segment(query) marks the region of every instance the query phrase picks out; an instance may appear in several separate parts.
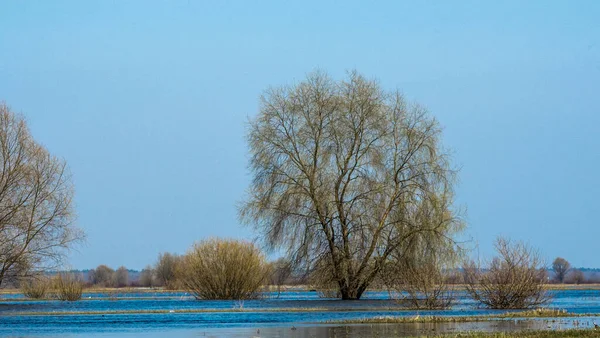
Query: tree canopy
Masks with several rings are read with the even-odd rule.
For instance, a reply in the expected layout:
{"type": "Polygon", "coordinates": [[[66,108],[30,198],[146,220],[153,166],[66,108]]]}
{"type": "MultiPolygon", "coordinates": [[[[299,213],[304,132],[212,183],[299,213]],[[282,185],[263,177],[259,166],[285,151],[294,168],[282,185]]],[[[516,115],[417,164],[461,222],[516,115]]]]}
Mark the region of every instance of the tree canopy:
{"type": "Polygon", "coordinates": [[[2,168],[0,175],[0,283],[35,274],[42,270],[53,268],[59,265],[67,250],[84,237],[83,231],[74,226],[73,198],[74,194],[72,181],[65,161],[52,155],[40,144],[34,140],[23,117],[12,112],[6,104],[0,102],[0,164],[2,168]]]}
{"type": "Polygon", "coordinates": [[[247,137],[251,155],[250,166],[253,181],[240,211],[241,218],[256,228],[270,248],[285,248],[293,262],[310,266],[322,274],[324,280],[338,286],[342,299],[358,299],[382,269],[390,255],[411,255],[410,244],[416,238],[440,245],[454,245],[453,235],[464,226],[453,207],[453,187],[456,172],[451,168],[449,156],[440,143],[441,128],[421,105],[407,103],[399,91],[384,91],[377,81],[369,80],[356,72],[349,73],[346,79],[336,82],[323,72],[315,72],[296,85],[268,89],[261,98],[260,112],[250,123],[247,137]]]}

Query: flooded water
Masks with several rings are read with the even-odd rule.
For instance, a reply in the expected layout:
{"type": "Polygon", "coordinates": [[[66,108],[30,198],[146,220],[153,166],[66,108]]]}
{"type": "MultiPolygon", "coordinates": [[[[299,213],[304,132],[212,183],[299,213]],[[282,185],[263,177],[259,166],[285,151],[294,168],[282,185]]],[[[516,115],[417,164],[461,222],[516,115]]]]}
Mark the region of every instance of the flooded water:
{"type": "MultiPolygon", "coordinates": [[[[243,301],[198,301],[188,294],[179,292],[95,293],[86,293],[81,301],[74,302],[48,301],[31,301],[18,294],[0,295],[0,335],[33,337],[40,336],[83,336],[96,335],[108,337],[128,336],[161,337],[167,335],[172,338],[212,336],[217,337],[311,337],[332,336],[341,337],[388,336],[393,337],[431,333],[477,330],[506,330],[581,327],[591,327],[594,318],[575,318],[524,320],[507,320],[499,322],[373,325],[331,325],[326,321],[337,320],[371,318],[381,316],[463,316],[496,314],[507,312],[480,308],[462,292],[458,293],[457,303],[450,310],[428,311],[404,310],[391,300],[386,292],[367,292],[363,299],[358,301],[345,301],[334,299],[321,299],[314,291],[283,292],[278,299],[275,294],[269,294],[262,300],[243,301]],[[129,313],[95,314],[108,311],[114,312],[125,311],[129,313]],[[65,314],[65,312],[84,312],[88,314],[65,314]],[[162,313],[138,313],[145,311],[159,311],[162,313]],[[190,313],[180,313],[176,311],[193,311],[190,313]]],[[[548,307],[559,308],[574,313],[600,313],[600,290],[561,290],[551,292],[554,297],[548,307]]]]}

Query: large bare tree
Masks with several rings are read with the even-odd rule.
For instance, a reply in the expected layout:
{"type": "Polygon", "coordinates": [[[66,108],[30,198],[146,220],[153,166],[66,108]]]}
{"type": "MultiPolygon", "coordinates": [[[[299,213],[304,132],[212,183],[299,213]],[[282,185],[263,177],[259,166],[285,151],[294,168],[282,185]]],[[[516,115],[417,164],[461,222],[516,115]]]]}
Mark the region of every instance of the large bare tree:
{"type": "Polygon", "coordinates": [[[83,232],[73,225],[74,216],[73,207],[73,187],[65,161],[53,156],[41,145],[34,140],[23,117],[12,112],[5,103],[0,103],[0,165],[2,165],[0,176],[0,284],[21,277],[57,266],[73,243],[83,238],[83,232]]]}
{"type": "Polygon", "coordinates": [[[462,224],[451,209],[452,189],[455,173],[450,167],[447,154],[440,144],[440,126],[420,105],[409,105],[398,91],[384,91],[377,82],[369,80],[355,72],[349,73],[346,80],[337,82],[322,72],[315,72],[296,85],[268,89],[262,97],[259,115],[250,122],[248,140],[251,156],[250,165],[253,181],[245,201],[240,209],[241,219],[257,228],[270,248],[286,248],[294,263],[314,265],[325,272],[330,283],[336,284],[343,299],[358,299],[382,269],[391,254],[401,252],[414,237],[425,234],[449,241],[462,224]],[[432,205],[445,208],[438,222],[420,222],[432,205]]]}

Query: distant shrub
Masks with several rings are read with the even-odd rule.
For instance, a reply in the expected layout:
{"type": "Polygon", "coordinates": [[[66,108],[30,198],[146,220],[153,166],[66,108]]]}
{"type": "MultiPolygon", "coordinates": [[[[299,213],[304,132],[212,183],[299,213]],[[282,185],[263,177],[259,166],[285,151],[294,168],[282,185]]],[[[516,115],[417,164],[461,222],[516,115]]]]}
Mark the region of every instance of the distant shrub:
{"type": "Polygon", "coordinates": [[[586,282],[586,279],[584,274],[582,270],[576,269],[571,269],[569,273],[567,275],[564,280],[565,283],[572,284],[578,284],[576,285],[582,284],[586,282]]]}
{"type": "Polygon", "coordinates": [[[150,287],[154,286],[154,280],[153,282],[154,276],[154,271],[151,266],[146,266],[141,272],[139,276],[139,280],[138,282],[140,287],[150,287]]]}
{"type": "Polygon", "coordinates": [[[183,287],[193,294],[198,299],[222,299],[237,300],[258,298],[260,294],[260,289],[269,274],[269,267],[264,256],[256,246],[251,243],[233,240],[211,239],[196,243],[189,252],[184,256],[181,264],[178,269],[178,274],[183,287]]]}
{"type": "Polygon", "coordinates": [[[129,273],[127,269],[123,266],[121,266],[114,272],[112,285],[115,287],[119,288],[128,286],[129,282],[129,273]]]}
{"type": "Polygon", "coordinates": [[[178,264],[180,264],[181,257],[175,254],[173,254],[166,252],[168,253],[162,253],[159,255],[158,260],[153,270],[155,275],[155,278],[157,286],[163,286],[168,289],[174,289],[178,288],[177,276],[176,273],[178,264]]]}
{"type": "Polygon", "coordinates": [[[548,302],[550,298],[544,289],[544,285],[547,275],[539,254],[531,248],[523,243],[512,243],[508,240],[499,237],[495,246],[499,256],[494,258],[486,269],[479,268],[473,262],[466,264],[463,268],[467,291],[472,298],[486,306],[496,309],[518,309],[538,307],[548,302]]]}
{"type": "Polygon", "coordinates": [[[83,283],[75,274],[71,273],[59,273],[54,277],[53,284],[55,291],[56,298],[63,301],[76,301],[81,299],[83,287],[83,283]]]}
{"type": "Polygon", "coordinates": [[[23,294],[27,297],[33,299],[41,299],[45,298],[50,288],[50,284],[48,278],[44,276],[37,276],[24,280],[20,281],[20,288],[23,294]]]}

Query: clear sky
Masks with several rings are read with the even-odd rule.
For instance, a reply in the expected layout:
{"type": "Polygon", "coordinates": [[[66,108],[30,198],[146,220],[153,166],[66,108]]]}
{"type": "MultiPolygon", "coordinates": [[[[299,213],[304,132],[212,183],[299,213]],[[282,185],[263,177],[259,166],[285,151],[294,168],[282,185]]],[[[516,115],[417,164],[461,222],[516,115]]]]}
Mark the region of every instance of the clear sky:
{"type": "Polygon", "coordinates": [[[388,89],[400,88],[408,98],[427,106],[444,127],[444,145],[453,149],[455,164],[461,167],[458,203],[467,208],[468,236],[481,256],[491,255],[493,239],[498,235],[524,240],[539,248],[548,259],[563,255],[575,266],[600,267],[599,172],[600,152],[600,1],[338,1],[110,1],[0,1],[0,99],[27,117],[35,138],[69,163],[75,181],[78,223],[88,234],[88,242],[69,258],[73,268],[94,268],[98,263],[139,269],[154,262],[160,251],[183,253],[194,241],[211,236],[253,238],[253,232],[238,223],[236,207],[249,183],[245,129],[247,119],[257,113],[259,95],[267,86],[293,83],[319,67],[338,79],[351,68],[378,79],[388,89]]]}

